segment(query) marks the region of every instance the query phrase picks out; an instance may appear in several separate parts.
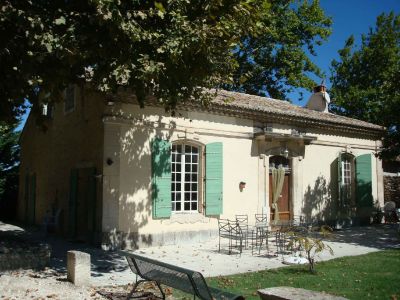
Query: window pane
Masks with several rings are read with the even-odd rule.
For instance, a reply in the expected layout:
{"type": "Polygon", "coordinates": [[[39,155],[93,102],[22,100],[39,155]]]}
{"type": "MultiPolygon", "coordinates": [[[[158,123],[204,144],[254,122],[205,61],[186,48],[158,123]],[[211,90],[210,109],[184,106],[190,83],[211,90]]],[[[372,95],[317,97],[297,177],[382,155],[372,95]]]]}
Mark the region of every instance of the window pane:
{"type": "Polygon", "coordinates": [[[176,202],[176,211],[181,211],[181,202],[176,202]]]}
{"type": "Polygon", "coordinates": [[[191,186],[191,190],[193,191],[197,191],[197,183],[192,183],[191,186]]]}
{"type": "Polygon", "coordinates": [[[185,174],[185,182],[191,181],[190,180],[190,174],[185,174]]]}
{"type": "Polygon", "coordinates": [[[192,206],[191,209],[193,210],[197,210],[197,202],[192,202],[191,205],[192,206]]]}
{"type": "Polygon", "coordinates": [[[181,191],[181,183],[176,183],[176,189],[174,190],[178,191],[181,191]]]}
{"type": "Polygon", "coordinates": [[[196,155],[195,154],[192,158],[192,162],[195,163],[197,163],[198,159],[198,156],[196,155]]]}
{"type": "Polygon", "coordinates": [[[189,211],[190,209],[190,202],[185,202],[184,205],[184,209],[185,211],[189,211]]]}
{"type": "Polygon", "coordinates": [[[176,174],[174,173],[171,174],[172,177],[172,181],[175,181],[176,179],[176,174]]]}
{"type": "Polygon", "coordinates": [[[181,181],[181,173],[176,173],[176,181],[181,181]]]}
{"type": "Polygon", "coordinates": [[[188,201],[190,200],[190,193],[186,192],[184,193],[184,197],[185,199],[183,200],[188,201]]]}
{"type": "Polygon", "coordinates": [[[197,193],[192,193],[192,199],[193,201],[197,201],[197,193]]]}
{"type": "Polygon", "coordinates": [[[185,161],[186,163],[190,163],[191,161],[191,156],[187,154],[186,156],[185,154],[185,161]]]}
{"type": "Polygon", "coordinates": [[[191,171],[195,173],[197,173],[197,164],[193,164],[192,166],[192,170],[191,171]]]}
{"type": "Polygon", "coordinates": [[[182,153],[182,145],[177,145],[177,151],[178,153],[182,153]]]}
{"type": "Polygon", "coordinates": [[[181,172],[181,164],[176,164],[176,170],[177,172],[181,172]]]}
{"type": "Polygon", "coordinates": [[[185,183],[185,191],[189,191],[190,189],[190,183],[185,183]]]}
{"type": "Polygon", "coordinates": [[[176,201],[180,201],[181,199],[181,193],[179,192],[177,192],[175,196],[176,198],[175,197],[176,201]]]}
{"type": "Polygon", "coordinates": [[[190,153],[191,151],[191,146],[187,145],[185,147],[185,153],[190,153]]]}
{"type": "Polygon", "coordinates": [[[198,148],[196,147],[192,147],[192,152],[194,153],[198,153],[198,148]]]}
{"type": "Polygon", "coordinates": [[[195,173],[193,174],[192,174],[191,178],[193,182],[197,182],[197,174],[195,173]]]}

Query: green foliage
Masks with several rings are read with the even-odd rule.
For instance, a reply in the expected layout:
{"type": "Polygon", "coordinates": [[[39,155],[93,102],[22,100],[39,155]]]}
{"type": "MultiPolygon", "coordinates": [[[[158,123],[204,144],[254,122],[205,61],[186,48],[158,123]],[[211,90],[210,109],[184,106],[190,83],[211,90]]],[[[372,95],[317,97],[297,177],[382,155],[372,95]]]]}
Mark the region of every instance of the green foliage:
{"type": "Polygon", "coordinates": [[[387,128],[383,143],[384,148],[381,154],[385,157],[394,157],[400,154],[400,119],[398,114],[400,110],[400,91],[398,87],[400,80],[400,16],[393,13],[383,14],[378,17],[375,28],[370,28],[368,34],[362,36],[361,44],[358,48],[354,43],[354,37],[350,36],[346,43],[344,48],[339,51],[340,61],[333,60],[332,65],[332,87],[331,91],[334,104],[332,111],[339,114],[352,117],[381,125],[387,128]]]}
{"type": "Polygon", "coordinates": [[[18,178],[19,156],[19,148],[18,144],[19,132],[15,132],[15,126],[6,124],[2,121],[0,124],[0,217],[3,219],[11,217],[14,212],[15,214],[15,207],[17,199],[18,187],[18,178]]]}
{"type": "Polygon", "coordinates": [[[212,286],[230,291],[230,292],[243,295],[247,300],[260,299],[257,293],[258,289],[281,286],[289,286],[323,292],[352,299],[394,299],[400,297],[400,290],[396,282],[399,282],[400,276],[398,265],[400,258],[400,251],[397,249],[376,252],[364,255],[356,256],[344,257],[318,263],[318,275],[312,274],[305,270],[303,266],[293,266],[276,269],[272,269],[261,271],[207,279],[208,284],[212,286]]]}
{"type": "Polygon", "coordinates": [[[291,237],[288,247],[293,248],[301,252],[305,252],[306,257],[309,263],[309,271],[313,274],[315,271],[315,255],[324,251],[328,251],[332,255],[334,254],[332,248],[328,245],[323,242],[323,238],[329,236],[332,231],[330,227],[326,226],[322,226],[320,229],[320,237],[311,237],[310,235],[312,234],[313,228],[303,228],[303,230],[299,230],[299,227],[289,233],[291,237]]]}
{"type": "Polygon", "coordinates": [[[61,92],[69,83],[83,84],[88,82],[95,90],[110,94],[122,87],[133,91],[143,106],[145,95],[154,94],[167,109],[173,109],[177,103],[195,99],[206,103],[211,98],[201,89],[223,86],[252,93],[266,93],[273,97],[282,98],[295,87],[312,87],[315,83],[309,78],[309,74],[321,75],[319,70],[309,59],[304,48],[314,55],[314,45],[319,44],[329,36],[331,20],[325,16],[317,1],[295,0],[217,0],[207,1],[169,0],[151,1],[67,0],[27,0],[15,1],[7,0],[0,7],[0,37],[4,46],[0,51],[0,120],[13,121],[20,111],[26,97],[33,105],[33,112],[38,111],[38,90],[42,92],[44,102],[58,101],[61,92]]]}
{"type": "Polygon", "coordinates": [[[60,92],[70,83],[82,84],[89,83],[94,89],[106,93],[113,93],[119,88],[128,88],[135,93],[142,105],[146,95],[153,93],[166,108],[174,108],[176,103],[190,99],[208,100],[201,87],[210,88],[227,81],[236,65],[232,51],[239,45],[242,36],[258,34],[262,26],[259,20],[265,20],[268,13],[268,0],[212,0],[208,1],[168,0],[151,1],[67,0],[25,0],[17,1],[5,0],[0,7],[0,38],[3,46],[0,52],[0,120],[12,121],[26,98],[33,104],[33,110],[38,112],[38,90],[44,96],[40,101],[48,102],[55,101],[60,98],[60,92]]]}
{"type": "Polygon", "coordinates": [[[319,68],[310,60],[309,55],[316,55],[315,45],[320,45],[331,33],[330,27],[332,23],[331,18],[327,17],[321,7],[318,0],[309,1],[297,0],[279,0],[271,2],[268,16],[261,20],[263,30],[261,34],[244,36],[241,45],[236,50],[235,55],[239,68],[234,72],[233,83],[226,88],[243,91],[247,93],[265,95],[279,99],[285,99],[287,94],[295,88],[303,88],[310,89],[316,85],[309,75],[323,76],[319,68]]]}

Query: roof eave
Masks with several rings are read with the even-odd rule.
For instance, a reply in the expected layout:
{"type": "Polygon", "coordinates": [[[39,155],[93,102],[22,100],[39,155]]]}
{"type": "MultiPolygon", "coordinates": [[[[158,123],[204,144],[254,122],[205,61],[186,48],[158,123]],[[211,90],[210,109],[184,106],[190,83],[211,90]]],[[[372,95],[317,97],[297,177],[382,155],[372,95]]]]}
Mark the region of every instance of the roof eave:
{"type": "Polygon", "coordinates": [[[178,108],[187,110],[188,108],[231,116],[250,119],[266,123],[271,123],[288,124],[303,127],[309,127],[334,131],[350,133],[357,133],[365,137],[376,139],[381,139],[385,131],[384,127],[371,128],[349,124],[342,124],[326,120],[318,120],[311,118],[294,116],[273,112],[266,112],[258,110],[246,109],[231,106],[216,104],[207,107],[201,107],[198,105],[187,105],[178,108]]]}

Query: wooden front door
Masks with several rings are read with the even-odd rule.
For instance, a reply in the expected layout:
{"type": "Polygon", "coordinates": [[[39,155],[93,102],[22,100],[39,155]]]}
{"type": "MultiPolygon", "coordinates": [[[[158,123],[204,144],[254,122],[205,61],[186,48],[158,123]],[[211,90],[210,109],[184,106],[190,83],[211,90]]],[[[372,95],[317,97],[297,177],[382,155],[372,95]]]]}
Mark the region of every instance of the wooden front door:
{"type": "Polygon", "coordinates": [[[30,174],[26,174],[25,177],[25,220],[27,224],[31,225],[35,224],[36,214],[36,176],[35,172],[30,174]]]}
{"type": "Polygon", "coordinates": [[[72,170],[71,175],[70,202],[70,236],[80,241],[84,241],[88,242],[92,240],[95,229],[96,193],[95,168],[81,168],[72,170]]]}
{"type": "MultiPolygon", "coordinates": [[[[278,200],[278,207],[280,220],[290,220],[291,218],[291,213],[290,192],[290,174],[285,174],[285,177],[281,194],[278,200]]],[[[269,197],[270,213],[271,211],[270,217],[270,221],[274,220],[274,211],[272,208],[272,176],[270,173],[269,178],[269,197]]]]}

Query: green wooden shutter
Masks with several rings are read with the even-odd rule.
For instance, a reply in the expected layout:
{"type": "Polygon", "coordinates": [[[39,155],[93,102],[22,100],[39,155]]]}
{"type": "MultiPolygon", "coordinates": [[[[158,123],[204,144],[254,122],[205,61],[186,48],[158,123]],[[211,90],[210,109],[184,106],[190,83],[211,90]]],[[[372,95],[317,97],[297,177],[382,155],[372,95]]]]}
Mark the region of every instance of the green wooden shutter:
{"type": "Polygon", "coordinates": [[[343,187],[342,170],[342,153],[340,153],[337,160],[338,162],[338,195],[340,206],[343,206],[344,202],[343,187]]]}
{"type": "Polygon", "coordinates": [[[372,186],[372,167],[371,169],[372,162],[372,158],[371,154],[366,154],[356,157],[356,191],[357,207],[373,207],[372,186]]]}
{"type": "Polygon", "coordinates": [[[71,172],[70,177],[70,181],[69,202],[69,233],[70,237],[75,237],[76,233],[76,223],[77,207],[77,203],[78,181],[78,169],[72,169],[71,172]]]}
{"type": "Polygon", "coordinates": [[[206,167],[205,175],[206,173],[205,183],[206,216],[214,215],[218,215],[222,214],[223,208],[223,145],[219,142],[214,142],[206,145],[206,167]]]}
{"type": "Polygon", "coordinates": [[[29,224],[35,224],[35,217],[36,199],[36,173],[33,173],[30,178],[30,186],[29,193],[30,191],[29,210],[29,224]]]}
{"type": "Polygon", "coordinates": [[[24,194],[25,202],[25,220],[26,224],[29,224],[29,198],[30,200],[29,187],[30,183],[29,182],[29,175],[27,172],[25,175],[24,187],[24,191],[25,195],[24,194]]]}
{"type": "Polygon", "coordinates": [[[151,145],[152,157],[152,184],[153,218],[166,218],[170,217],[171,213],[171,205],[172,207],[171,198],[171,144],[167,141],[163,140],[159,138],[157,138],[152,141],[151,145]]]}
{"type": "Polygon", "coordinates": [[[94,240],[94,234],[96,230],[96,211],[97,207],[96,202],[96,176],[95,178],[96,172],[96,168],[92,167],[94,168],[89,168],[88,173],[89,178],[88,179],[88,206],[89,204],[88,211],[88,227],[90,234],[91,232],[91,238],[93,242],[94,240]]]}

